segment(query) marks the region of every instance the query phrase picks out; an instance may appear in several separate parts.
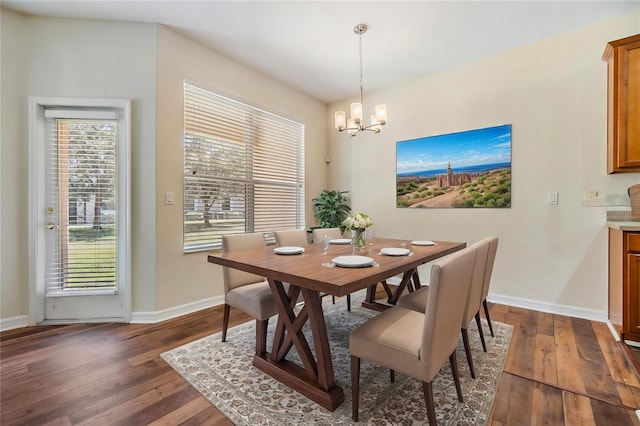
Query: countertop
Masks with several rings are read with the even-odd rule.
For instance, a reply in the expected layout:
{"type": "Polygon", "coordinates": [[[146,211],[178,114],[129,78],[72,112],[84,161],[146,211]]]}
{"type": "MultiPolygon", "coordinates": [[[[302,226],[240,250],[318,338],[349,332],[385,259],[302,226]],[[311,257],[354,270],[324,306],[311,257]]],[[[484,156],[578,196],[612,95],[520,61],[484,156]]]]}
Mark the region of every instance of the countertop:
{"type": "Polygon", "coordinates": [[[609,228],[611,228],[622,231],[640,231],[640,221],[607,221],[606,224],[609,228]]]}

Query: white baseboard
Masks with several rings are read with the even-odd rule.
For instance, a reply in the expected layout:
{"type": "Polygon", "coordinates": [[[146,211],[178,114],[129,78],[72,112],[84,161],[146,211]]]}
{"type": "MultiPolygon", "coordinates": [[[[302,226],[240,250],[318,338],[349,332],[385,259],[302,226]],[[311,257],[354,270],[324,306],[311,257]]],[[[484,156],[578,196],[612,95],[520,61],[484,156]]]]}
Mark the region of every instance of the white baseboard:
{"type": "MultiPolygon", "coordinates": [[[[608,317],[607,312],[581,308],[567,305],[556,304],[515,297],[494,294],[490,294],[488,300],[492,302],[512,306],[544,312],[580,318],[602,322],[608,322],[608,317]]],[[[145,311],[132,312],[130,323],[147,324],[156,323],[215,306],[219,305],[224,303],[224,296],[217,296],[173,307],[164,310],[144,312],[145,311]]],[[[28,316],[19,316],[15,317],[0,319],[0,331],[4,331],[28,326],[28,316]]]]}
{"type": "Polygon", "coordinates": [[[22,315],[20,316],[12,317],[0,319],[0,331],[5,331],[14,329],[18,328],[27,327],[29,324],[29,317],[26,315],[22,315]]]}
{"type": "Polygon", "coordinates": [[[214,297],[208,298],[158,311],[152,311],[146,312],[142,311],[138,312],[132,312],[130,323],[135,323],[139,324],[148,323],[155,323],[167,320],[208,308],[219,305],[224,303],[224,296],[218,296],[214,297]]]}
{"type": "Polygon", "coordinates": [[[600,311],[572,306],[539,301],[495,294],[489,294],[488,300],[492,302],[527,309],[579,318],[601,322],[608,322],[608,315],[607,311],[600,311]]]}
{"type": "Polygon", "coordinates": [[[610,320],[607,320],[606,323],[610,331],[614,337],[616,341],[620,341],[621,339],[619,334],[617,330],[611,322],[610,320]]]}

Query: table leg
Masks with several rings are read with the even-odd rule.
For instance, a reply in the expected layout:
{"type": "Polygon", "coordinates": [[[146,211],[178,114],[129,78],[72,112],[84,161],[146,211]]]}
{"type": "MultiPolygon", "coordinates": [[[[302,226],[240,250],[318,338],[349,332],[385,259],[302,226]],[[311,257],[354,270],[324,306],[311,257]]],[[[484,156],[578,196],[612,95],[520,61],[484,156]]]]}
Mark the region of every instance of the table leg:
{"type": "Polygon", "coordinates": [[[362,306],[371,309],[379,311],[383,311],[397,304],[397,302],[404,289],[411,285],[412,276],[415,284],[419,289],[420,285],[419,278],[415,282],[417,274],[417,268],[413,268],[403,273],[403,277],[401,281],[394,292],[390,291],[392,286],[382,284],[388,297],[387,304],[375,301],[375,286],[372,286],[367,289],[367,294],[364,301],[362,302],[362,306]]]}
{"type": "Polygon", "coordinates": [[[336,385],[331,357],[329,342],[319,292],[302,288],[304,305],[297,315],[293,309],[301,288],[292,286],[287,294],[281,281],[269,279],[269,284],[274,295],[279,312],[279,317],[274,338],[272,353],[256,354],[253,360],[255,366],[288,386],[298,391],[333,412],[344,400],[344,394],[342,388],[336,385]],[[302,332],[302,327],[309,320],[316,356],[311,350],[306,337],[302,332]],[[294,344],[303,365],[298,365],[284,358],[294,344]]]}

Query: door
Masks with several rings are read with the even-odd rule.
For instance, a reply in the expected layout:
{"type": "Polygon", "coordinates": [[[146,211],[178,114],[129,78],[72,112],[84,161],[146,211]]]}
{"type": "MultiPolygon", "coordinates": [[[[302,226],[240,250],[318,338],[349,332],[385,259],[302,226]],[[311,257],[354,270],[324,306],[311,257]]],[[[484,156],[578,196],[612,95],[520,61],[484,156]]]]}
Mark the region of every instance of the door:
{"type": "Polygon", "coordinates": [[[35,105],[36,148],[42,148],[35,156],[39,158],[30,172],[36,183],[35,215],[37,224],[36,253],[40,254],[34,267],[37,307],[37,322],[128,321],[130,313],[129,253],[128,146],[128,108],[94,103],[85,101],[88,105],[70,105],[61,107],[60,103],[35,105]]]}

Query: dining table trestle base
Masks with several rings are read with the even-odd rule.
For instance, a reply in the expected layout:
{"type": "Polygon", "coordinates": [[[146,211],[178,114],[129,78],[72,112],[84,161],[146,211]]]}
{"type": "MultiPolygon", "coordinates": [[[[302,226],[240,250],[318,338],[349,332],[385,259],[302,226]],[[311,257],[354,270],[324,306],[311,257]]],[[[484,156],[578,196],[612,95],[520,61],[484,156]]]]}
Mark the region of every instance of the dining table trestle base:
{"type": "Polygon", "coordinates": [[[253,360],[253,365],[286,385],[308,397],[330,411],[334,411],[344,400],[344,392],[335,382],[334,373],[328,339],[324,338],[327,334],[320,293],[317,291],[290,285],[287,292],[281,281],[267,278],[280,313],[275,330],[271,352],[256,353],[253,360]],[[302,364],[301,367],[285,358],[294,345],[302,364]],[[314,354],[302,329],[307,322],[310,326],[315,350],[314,354]],[[295,308],[301,292],[304,303],[296,314],[295,308]]]}
{"type": "Polygon", "coordinates": [[[372,285],[367,288],[365,299],[362,303],[363,307],[381,312],[394,306],[397,304],[398,300],[405,290],[412,292],[422,287],[417,268],[413,268],[404,272],[401,281],[397,286],[386,282],[386,280],[380,281],[387,297],[386,303],[382,303],[376,300],[376,296],[377,284],[372,285]],[[391,288],[395,287],[395,291],[391,288]]]}

